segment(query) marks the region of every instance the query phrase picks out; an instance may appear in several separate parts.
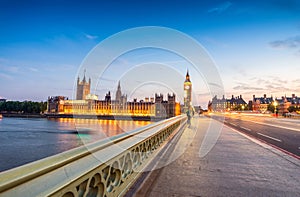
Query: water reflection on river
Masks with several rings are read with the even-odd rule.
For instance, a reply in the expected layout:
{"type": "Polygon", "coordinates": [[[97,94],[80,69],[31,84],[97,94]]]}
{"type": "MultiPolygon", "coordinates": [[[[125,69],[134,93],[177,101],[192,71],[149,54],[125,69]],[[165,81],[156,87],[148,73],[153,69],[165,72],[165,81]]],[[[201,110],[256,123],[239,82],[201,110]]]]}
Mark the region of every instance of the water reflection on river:
{"type": "Polygon", "coordinates": [[[14,118],[2,118],[0,122],[0,171],[6,170],[18,166],[46,157],[80,146],[84,144],[133,130],[151,123],[152,122],[146,121],[112,120],[82,119],[61,118],[57,119],[36,119],[14,118]]]}
{"type": "MultiPolygon", "coordinates": [[[[51,119],[49,120],[56,121],[57,121],[61,130],[67,130],[71,125],[73,126],[72,130],[74,131],[75,130],[77,135],[78,141],[85,144],[92,142],[109,137],[118,135],[125,132],[129,132],[135,129],[146,125],[152,122],[147,121],[140,121],[118,120],[110,120],[88,119],[82,119],[64,118],[61,118],[57,119],[51,119]]],[[[60,137],[64,137],[63,135],[60,137]]]]}

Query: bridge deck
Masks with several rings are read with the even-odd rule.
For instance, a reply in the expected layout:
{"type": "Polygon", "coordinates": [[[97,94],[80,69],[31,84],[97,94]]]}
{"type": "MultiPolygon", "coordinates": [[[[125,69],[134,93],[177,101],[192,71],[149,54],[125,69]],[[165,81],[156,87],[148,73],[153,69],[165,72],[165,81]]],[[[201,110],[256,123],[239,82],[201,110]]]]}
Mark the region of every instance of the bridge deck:
{"type": "Polygon", "coordinates": [[[169,165],[151,172],[138,189],[134,192],[136,196],[300,196],[300,160],[287,155],[274,148],[250,139],[228,127],[224,126],[220,136],[216,144],[210,152],[204,157],[199,157],[199,150],[200,146],[210,122],[214,125],[222,123],[203,117],[195,117],[192,122],[192,129],[187,127],[176,144],[170,153],[168,158],[164,158],[164,160],[172,160],[169,165]],[[199,124],[195,130],[193,128],[198,122],[199,124]],[[181,152],[185,149],[184,153],[181,152]]]}

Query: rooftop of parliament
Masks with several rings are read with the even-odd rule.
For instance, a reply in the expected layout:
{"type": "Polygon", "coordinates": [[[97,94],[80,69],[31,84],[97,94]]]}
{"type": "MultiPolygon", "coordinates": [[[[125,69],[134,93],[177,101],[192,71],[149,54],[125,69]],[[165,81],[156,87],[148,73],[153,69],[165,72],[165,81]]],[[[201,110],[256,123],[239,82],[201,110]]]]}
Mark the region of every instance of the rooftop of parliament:
{"type": "Polygon", "coordinates": [[[91,79],[86,80],[85,73],[81,82],[79,76],[77,80],[77,85],[76,100],[70,100],[63,96],[48,97],[47,113],[49,116],[62,117],[70,117],[73,115],[94,116],[101,117],[118,117],[122,118],[127,117],[142,119],[146,119],[157,118],[161,119],[168,118],[176,116],[180,114],[180,104],[176,101],[175,94],[167,94],[167,100],[163,100],[163,94],[155,94],[155,97],[147,97],[143,100],[137,101],[137,99],[130,101],[127,100],[127,95],[122,94],[120,82],[118,84],[117,90],[114,98],[110,91],[105,95],[104,100],[99,100],[97,95],[90,94],[91,84],[91,79]]]}

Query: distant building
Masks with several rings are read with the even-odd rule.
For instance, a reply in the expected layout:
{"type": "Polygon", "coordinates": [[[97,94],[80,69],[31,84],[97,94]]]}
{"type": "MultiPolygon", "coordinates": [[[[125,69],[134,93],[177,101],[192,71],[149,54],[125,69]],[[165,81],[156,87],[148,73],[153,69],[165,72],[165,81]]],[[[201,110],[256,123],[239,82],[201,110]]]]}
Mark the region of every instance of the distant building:
{"type": "Polygon", "coordinates": [[[1,98],[0,99],[0,104],[2,102],[6,102],[7,99],[1,98]]]}
{"type": "Polygon", "coordinates": [[[244,110],[247,106],[247,104],[242,97],[242,95],[235,97],[234,96],[233,94],[231,99],[227,99],[226,102],[227,111],[228,110],[244,110]]]}
{"type": "Polygon", "coordinates": [[[199,106],[194,106],[195,113],[200,113],[201,115],[204,111],[201,106],[197,105],[199,106]]]}
{"type": "Polygon", "coordinates": [[[249,100],[248,105],[248,110],[253,111],[253,101],[251,100],[249,100]]]}
{"type": "Polygon", "coordinates": [[[155,94],[155,116],[160,117],[173,117],[179,115],[180,115],[180,104],[176,102],[176,99],[175,94],[170,94],[166,95],[168,96],[167,100],[163,100],[163,96],[164,95],[160,94],[161,95],[155,94]]]}
{"type": "Polygon", "coordinates": [[[58,113],[63,112],[64,108],[63,106],[65,101],[69,99],[68,98],[64,96],[51,96],[53,97],[48,97],[47,104],[47,113],[58,113]]]}
{"type": "Polygon", "coordinates": [[[278,113],[280,114],[284,114],[289,112],[289,108],[291,107],[300,108],[300,98],[298,97],[294,94],[292,94],[292,97],[281,96],[283,97],[280,99],[276,99],[276,100],[278,104],[278,113]]]}
{"type": "Polygon", "coordinates": [[[84,76],[83,81],[79,83],[79,79],[78,77],[77,90],[77,95],[79,99],[73,100],[69,100],[65,97],[61,96],[49,97],[48,100],[48,107],[47,112],[57,114],[69,114],[92,115],[100,115],[104,116],[108,115],[125,116],[146,116],[163,118],[167,118],[179,115],[180,113],[180,105],[176,101],[175,94],[168,94],[167,100],[163,100],[163,94],[155,94],[155,99],[147,97],[143,100],[138,101],[135,99],[132,101],[127,101],[127,95],[123,95],[121,89],[120,83],[119,81],[116,93],[115,100],[112,99],[112,96],[110,91],[105,95],[104,100],[98,100],[98,96],[89,94],[90,91],[91,79],[87,85],[84,76]],[[84,91],[81,91],[83,87],[84,91]]]}
{"type": "Polygon", "coordinates": [[[81,82],[79,77],[78,75],[77,83],[76,100],[85,100],[87,96],[88,95],[90,94],[91,82],[91,81],[90,77],[88,83],[86,80],[85,73],[84,71],[84,76],[82,81],[81,82]]]}
{"type": "Polygon", "coordinates": [[[89,94],[87,95],[86,95],[85,99],[88,100],[98,100],[98,95],[93,94],[89,94]]]}
{"type": "Polygon", "coordinates": [[[265,93],[263,97],[255,97],[255,95],[253,95],[252,106],[252,110],[255,111],[264,113],[268,110],[268,106],[274,102],[274,100],[272,96],[271,97],[267,97],[267,96],[265,93]]]}
{"type": "Polygon", "coordinates": [[[227,107],[226,106],[226,100],[224,96],[224,94],[222,98],[223,99],[218,99],[216,94],[212,99],[213,100],[209,101],[208,106],[208,110],[212,112],[222,112],[226,111],[227,107]]]}
{"type": "Polygon", "coordinates": [[[247,106],[247,104],[242,97],[242,95],[235,97],[232,95],[231,99],[226,99],[224,95],[223,95],[222,99],[218,99],[217,96],[214,96],[210,102],[209,100],[208,106],[208,110],[214,112],[221,112],[239,110],[244,110],[247,106]]]}

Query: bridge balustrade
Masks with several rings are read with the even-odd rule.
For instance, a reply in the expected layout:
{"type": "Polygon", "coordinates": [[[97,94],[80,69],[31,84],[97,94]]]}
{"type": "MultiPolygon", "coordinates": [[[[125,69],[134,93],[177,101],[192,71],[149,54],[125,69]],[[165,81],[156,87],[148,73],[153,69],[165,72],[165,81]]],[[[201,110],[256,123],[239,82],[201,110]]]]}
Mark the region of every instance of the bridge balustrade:
{"type": "Polygon", "coordinates": [[[172,118],[148,125],[139,129],[80,147],[13,169],[0,173],[0,195],[3,197],[20,196],[24,197],[41,196],[60,196],[64,197],[99,196],[122,196],[146,168],[149,163],[158,153],[161,148],[181,129],[185,126],[186,120],[186,116],[178,116],[172,118]]]}

